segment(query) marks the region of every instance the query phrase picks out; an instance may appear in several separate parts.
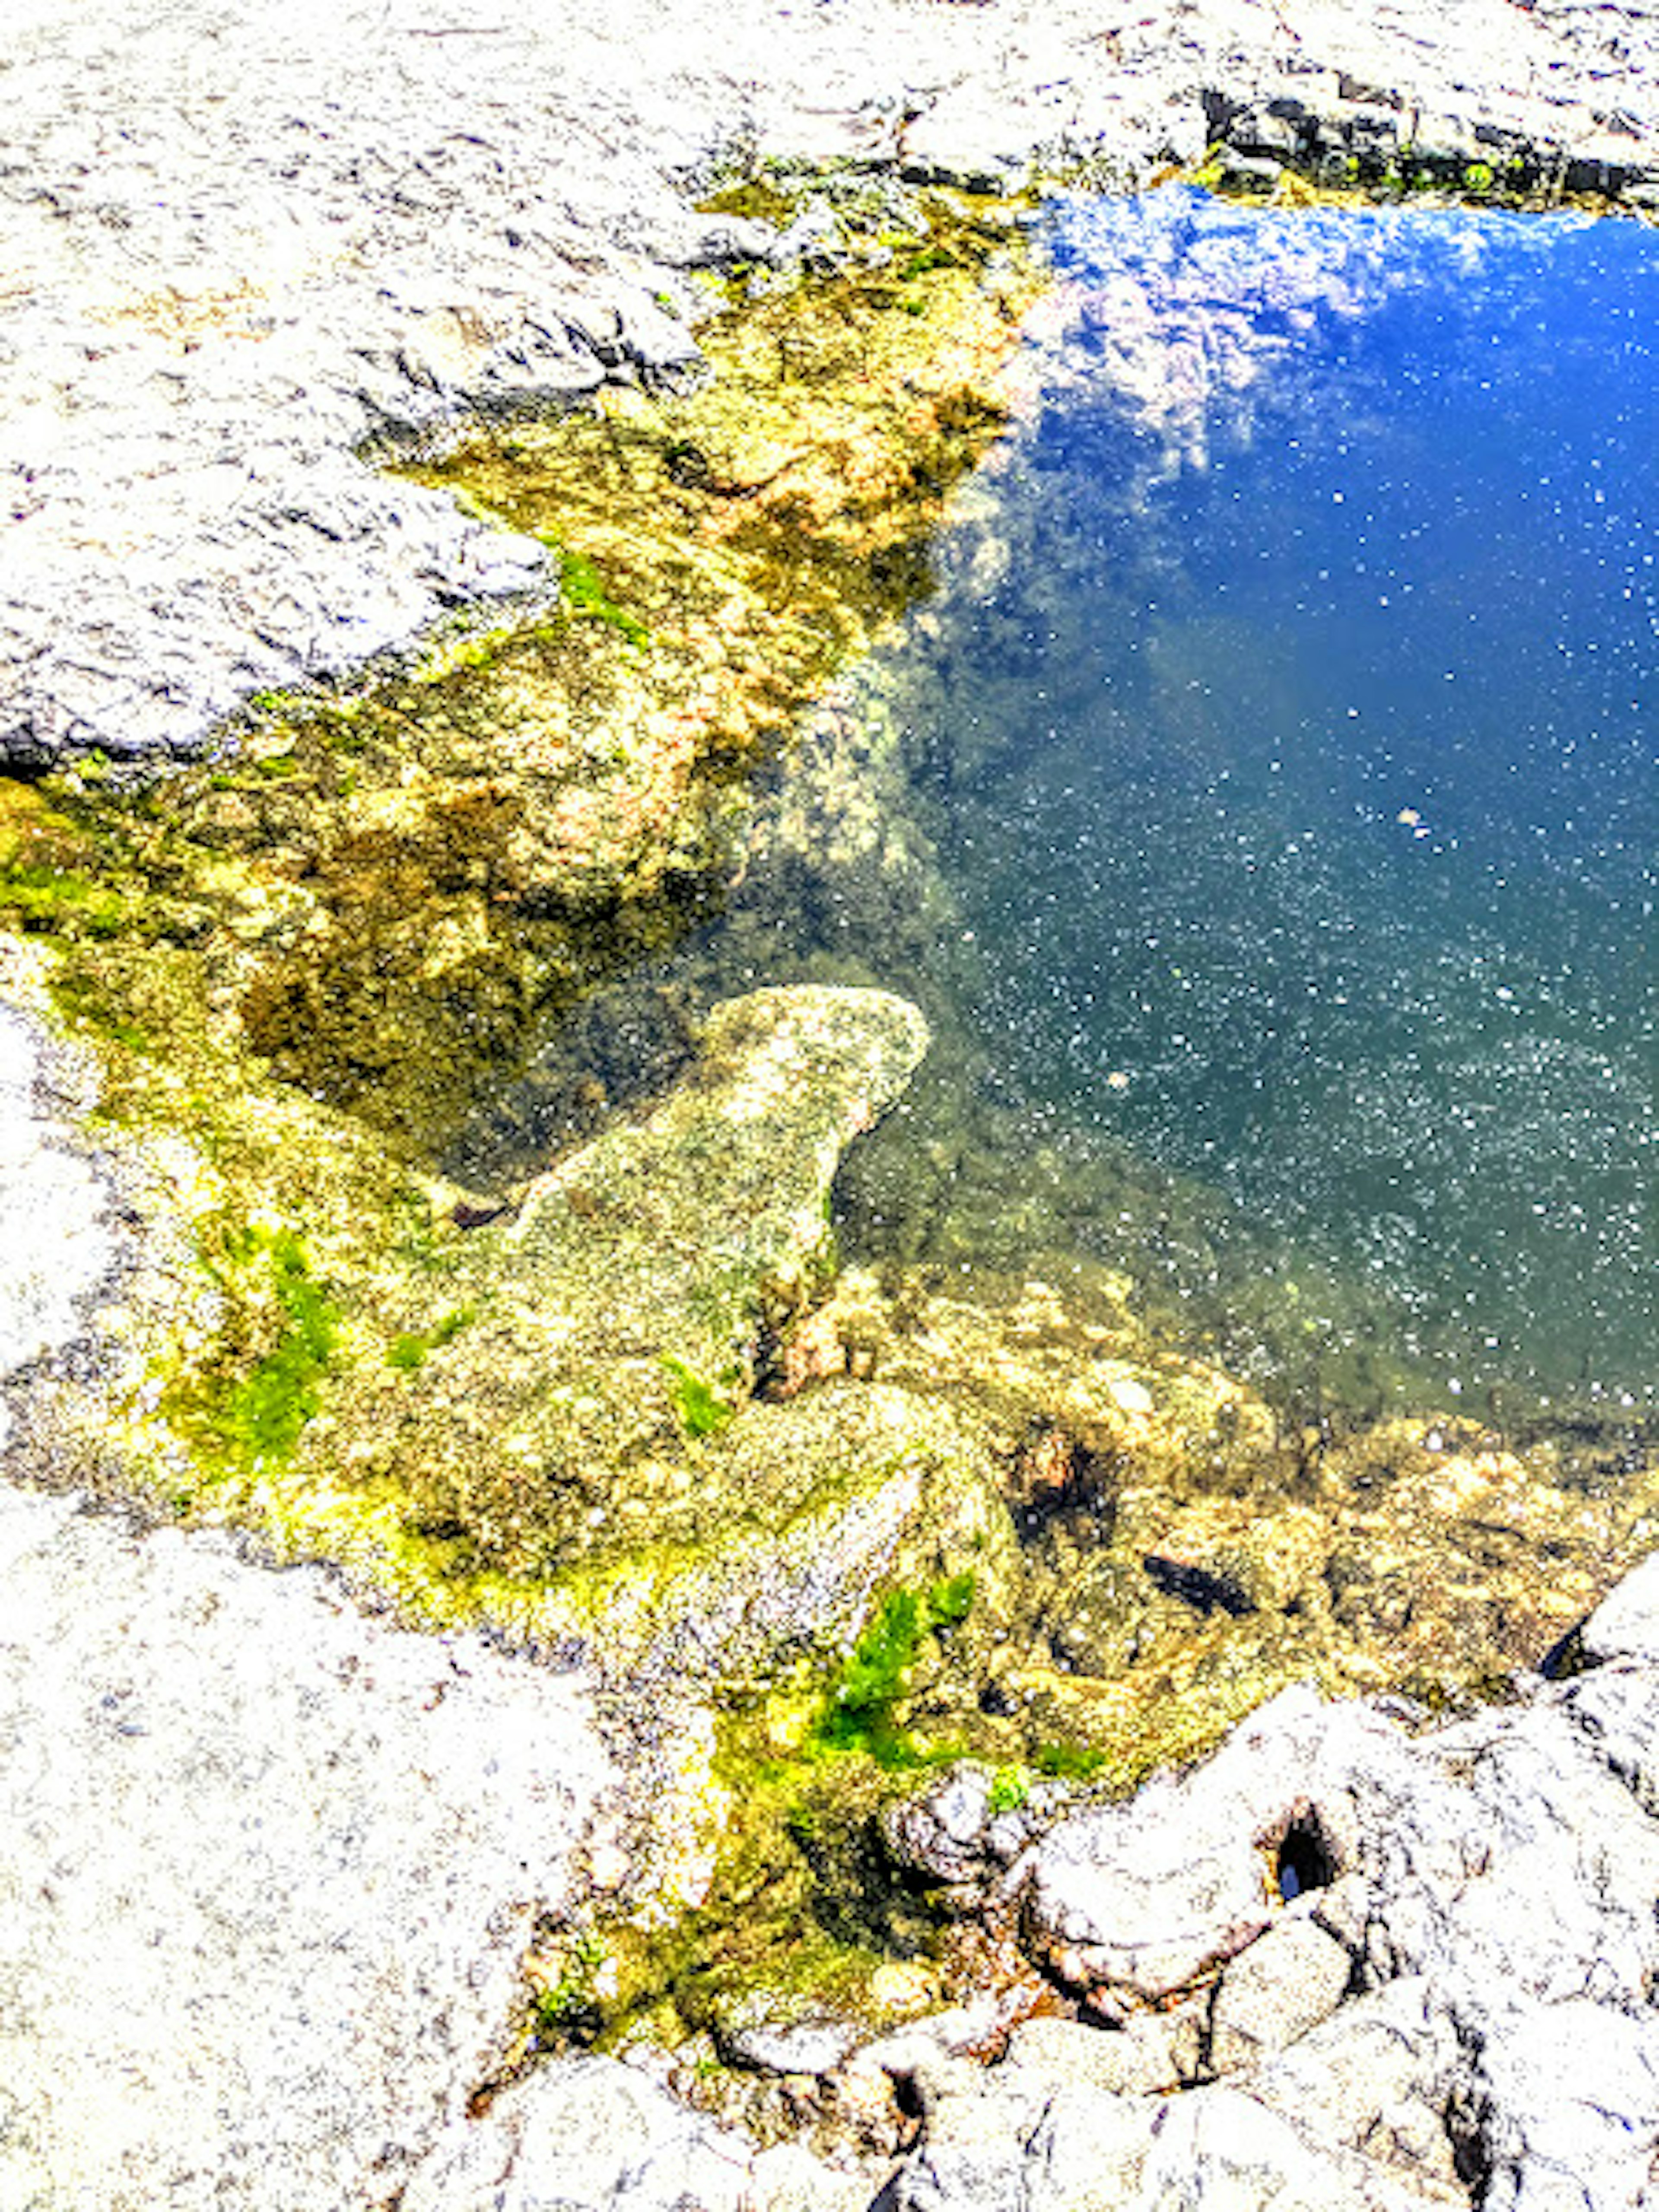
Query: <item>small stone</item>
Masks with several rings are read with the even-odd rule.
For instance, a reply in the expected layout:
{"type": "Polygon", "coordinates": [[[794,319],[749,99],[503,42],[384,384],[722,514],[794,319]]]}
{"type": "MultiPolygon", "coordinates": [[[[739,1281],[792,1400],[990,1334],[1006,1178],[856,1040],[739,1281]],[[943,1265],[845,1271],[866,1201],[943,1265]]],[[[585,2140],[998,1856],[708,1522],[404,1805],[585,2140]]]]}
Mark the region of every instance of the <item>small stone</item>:
{"type": "Polygon", "coordinates": [[[1169,2012],[1134,2014],[1119,2028],[1094,2027],[1061,2017],[1037,2017],[1022,2023],[1009,2038],[1004,2066],[1055,2084],[1123,2095],[1172,2091],[1196,2076],[1201,2055],[1201,2027],[1195,2007],[1169,2012]]]}
{"type": "Polygon", "coordinates": [[[721,2046],[731,2062],[758,2071],[781,2075],[822,2075],[834,2071],[848,2057],[858,2041],[857,2031],[844,2020],[806,2020],[786,2027],[759,2025],[720,2036],[721,2046]]]}
{"type": "Polygon", "coordinates": [[[1348,1987],[1352,1963],[1346,1949],[1309,1919],[1286,1917],[1230,1964],[1221,1981],[1212,2014],[1210,2059],[1215,2072],[1226,2073],[1250,2065],[1264,2054],[1285,2048],[1333,2013],[1348,1987]]]}

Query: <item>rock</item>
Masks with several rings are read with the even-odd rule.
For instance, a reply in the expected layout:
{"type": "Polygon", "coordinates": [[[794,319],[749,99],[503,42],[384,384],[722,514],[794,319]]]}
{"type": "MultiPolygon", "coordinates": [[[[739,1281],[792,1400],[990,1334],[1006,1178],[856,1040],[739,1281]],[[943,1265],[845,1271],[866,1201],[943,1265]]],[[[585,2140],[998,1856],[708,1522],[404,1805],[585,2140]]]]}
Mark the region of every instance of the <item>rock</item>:
{"type": "Polygon", "coordinates": [[[1140,2120],[1145,2150],[1134,2166],[1117,2149],[1118,2172],[1133,2179],[1131,2186],[1091,2190],[1089,2165],[1100,2154],[1084,2129],[1073,2139],[1075,2120],[1064,2106],[1051,2109],[1032,2148],[1033,2164],[1060,2185],[1034,2201],[1059,2212],[1147,2211],[1176,2204],[1221,2212],[1422,2212],[1423,2207],[1467,2205],[1464,2191],[1403,2181],[1366,2156],[1319,2142],[1287,2119],[1237,2090],[1220,2087],[1199,2090],[1165,2105],[1140,2120]]]}
{"type": "MultiPolygon", "coordinates": [[[[643,1540],[705,1547],[728,1528],[751,1525],[763,1497],[775,1527],[811,1497],[814,1477],[774,1454],[735,1419],[750,1392],[762,1329],[804,1300],[830,1268],[829,1188],[842,1152],[900,1092],[927,1046],[927,1026],[913,1006],[880,992],[801,986],[757,993],[715,1009],[705,1026],[696,1060],[653,1113],[613,1127],[531,1186],[517,1219],[471,1238],[454,1289],[477,1316],[407,1379],[385,1368],[362,1375],[341,1397],[333,1443],[368,1466],[395,1469],[426,1516],[459,1522],[504,1566],[521,1571],[612,1559],[643,1540]]],[[[599,1607],[620,1627],[616,1592],[599,1607]]]]}
{"type": "Polygon", "coordinates": [[[787,2026],[752,2025],[724,2033],[719,2039],[731,2061],[761,2072],[784,2075],[821,2075],[831,2073],[848,2057],[858,2039],[858,2031],[847,2022],[827,2018],[803,2020],[787,2026]]]}
{"type": "Polygon", "coordinates": [[[1347,1950],[1307,1917],[1286,1917],[1263,1935],[1226,1968],[1217,1993],[1212,2017],[1210,2063],[1218,2075],[1237,2070],[1293,2042],[1334,2012],[1348,1987],[1352,1965],[1347,1950]]]}
{"type": "MultiPolygon", "coordinates": [[[[87,1310],[130,1255],[119,1231],[116,1196],[86,1149],[71,1133],[59,1080],[64,1055],[35,1012],[0,1001],[0,1386],[39,1359],[64,1352],[85,1334],[87,1310]]],[[[28,964],[20,951],[9,959],[0,939],[0,972],[20,993],[29,988],[28,964]]],[[[3,1451],[11,1419],[0,1396],[0,1451],[3,1451]]]]}
{"type": "Polygon", "coordinates": [[[858,2043],[858,2031],[848,2021],[825,2017],[771,2022],[763,2017],[739,2027],[728,2027],[718,2033],[722,2053],[736,2066],[752,2066],[755,2073],[823,2075],[834,2072],[858,2043]]]}
{"type": "Polygon", "coordinates": [[[958,2095],[928,2113],[924,2144],[897,2175],[890,2197],[896,2212],[1000,2212],[1015,2203],[1036,2212],[1160,2212],[1168,2206],[1213,2208],[1213,2212],[1421,2212],[1424,2207],[1468,2204],[1463,2191],[1401,2180],[1372,2159],[1312,2140],[1285,2117],[1228,2087],[1200,2088],[1176,2100],[1117,2097],[1067,2087],[1033,2102],[998,2082],[976,2099],[958,2095]]]}
{"type": "MultiPolygon", "coordinates": [[[[1016,2185],[1030,2204],[1294,2203],[1389,2207],[1467,2203],[1473,2185],[1482,2205],[1614,2207],[1638,2202],[1659,2148],[1659,2040],[1647,1995],[1659,1970],[1658,1668],[1624,1655],[1555,1686],[1534,1683],[1517,1704],[1412,1737],[1381,1706],[1322,1705],[1305,1692],[1286,1693],[1240,1727],[1206,1765],[1122,1804],[1087,1808],[1057,1823],[1023,1860],[1024,1926],[1039,1953],[1095,2006],[1143,2020],[1133,2009],[1219,1967],[1206,2063],[1237,2085],[1196,2087],[1160,2106],[1157,2125],[1079,2106],[1077,2089],[1054,2094],[1034,2134],[1022,2087],[1074,2062],[1055,2024],[1019,2030],[975,2117],[962,2107],[969,2086],[951,2083],[936,2154],[931,2110],[909,2203],[944,2203],[963,2175],[995,2172],[1009,2131],[1029,2130],[1016,2185]],[[1095,2183],[1086,2181],[1103,2127],[1112,2161],[1095,2183]]],[[[1645,1572],[1598,1633],[1613,1644],[1620,1613],[1641,1619],[1645,1572]]]]}
{"type": "Polygon", "coordinates": [[[1583,1624],[1577,1638],[1583,1658],[1594,1663],[1622,1658],[1651,1662],[1659,1659],[1659,1554],[1655,1554],[1625,1577],[1583,1624]]]}
{"type": "Polygon", "coordinates": [[[1172,2011],[1134,2014],[1119,2028],[1103,2028],[1062,2018],[1040,2016],[1021,2023],[1009,2038],[1004,2068],[1062,2087],[1127,2095],[1170,2091],[1199,2078],[1203,2044],[1202,2021],[1195,2006],[1172,2011]]]}
{"type": "Polygon", "coordinates": [[[763,2154],[749,2140],[684,2108],[653,2082],[612,2058],[580,2056],[545,2064],[496,2098],[483,2118],[453,2122],[421,2166],[402,2198],[402,2212],[610,2212],[624,2203],[633,2212],[752,2212],[863,2211],[869,2191],[854,2178],[836,2173],[797,2148],[763,2154]]]}
{"type": "Polygon", "coordinates": [[[1405,2179],[1449,2187],[1457,2185],[1461,2130],[1472,2118],[1465,2057],[1449,2015],[1437,2006],[1432,1987],[1423,1977],[1407,1975],[1352,2000],[1291,2047],[1256,2068],[1249,2092],[1316,2139],[1364,2154],[1405,2179]]]}
{"type": "Polygon", "coordinates": [[[0,1874],[0,2031],[8,2118],[0,2149],[0,2203],[65,2212],[72,2206],[283,2206],[285,2212],[336,2212],[394,2195],[422,2151],[494,2069],[523,2001],[520,1964],[538,1912],[568,1902],[582,1826],[618,1778],[592,1728],[586,1680],[512,1661],[475,1636],[417,1635],[361,1615],[321,1571],[270,1571],[213,1534],[143,1534],[70,1498],[0,1489],[0,1821],[8,1840],[0,1874]]]}
{"type": "Polygon", "coordinates": [[[1156,1778],[1131,1803],[1100,1807],[1059,1823],[1034,1854],[1025,1914],[1034,1939],[1058,1972],[1105,2013],[1165,1998],[1243,1951],[1268,1928],[1280,1907],[1273,1893],[1276,1848],[1295,1822],[1317,1820],[1339,1871],[1352,1819],[1334,1790],[1315,1796],[1323,1725],[1316,1699],[1294,1689],[1282,1694],[1236,1734],[1218,1758],[1188,1778],[1156,1778]]]}
{"type": "Polygon", "coordinates": [[[1018,1775],[1017,1802],[1002,1802],[1007,1779],[983,1766],[963,1760],[923,1792],[890,1806],[883,1815],[883,1834],[890,1851],[902,1867],[958,1889],[975,1884],[988,1888],[1016,1858],[1049,1810],[1063,1801],[1063,1791],[1018,1775]]]}
{"type": "Polygon", "coordinates": [[[1027,2145],[1049,2101],[1042,2083],[997,2069],[978,2079],[965,2066],[943,2076],[922,2077],[925,2123],[922,2143],[894,2179],[890,2198],[893,2212],[984,2212],[1031,2202],[1027,2145]]]}
{"type": "Polygon", "coordinates": [[[892,1807],[884,1816],[884,1834],[891,1852],[901,1865],[954,1886],[983,1876],[991,1863],[988,1833],[993,1778],[986,1769],[963,1762],[922,1794],[892,1807]]]}

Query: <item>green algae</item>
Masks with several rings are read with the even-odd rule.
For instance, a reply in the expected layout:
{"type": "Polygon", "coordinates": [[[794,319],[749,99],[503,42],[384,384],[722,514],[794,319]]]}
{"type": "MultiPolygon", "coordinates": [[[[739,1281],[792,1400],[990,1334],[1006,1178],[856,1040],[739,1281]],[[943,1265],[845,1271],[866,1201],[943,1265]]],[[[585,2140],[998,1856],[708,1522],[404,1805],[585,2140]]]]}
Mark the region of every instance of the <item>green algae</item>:
{"type": "Polygon", "coordinates": [[[269,1264],[270,1298],[281,1317],[275,1343],[245,1377],[228,1387],[210,1419],[226,1446],[255,1465],[291,1458],[303,1429],[319,1409],[319,1387],[339,1340],[339,1313],[326,1288],[313,1278],[301,1238],[289,1228],[271,1231],[252,1227],[232,1242],[230,1256],[240,1264],[261,1257],[269,1264]]]}
{"type": "Polygon", "coordinates": [[[887,1771],[915,1768],[956,1754],[944,1748],[922,1749],[896,1718],[896,1709],[907,1690],[925,1638],[958,1626],[967,1617],[973,1602],[976,1578],[969,1570],[921,1591],[902,1589],[890,1592],[860,1638],[815,1720],[808,1741],[813,1750],[827,1753],[862,1752],[887,1771]]]}
{"type": "Polygon", "coordinates": [[[447,1344],[476,1317],[476,1307],[464,1306],[451,1309],[428,1331],[404,1333],[394,1339],[386,1354],[388,1365],[404,1373],[412,1373],[423,1364],[428,1354],[447,1344]]]}
{"type": "Polygon", "coordinates": [[[1054,1742],[1039,1744],[1033,1752],[1030,1762],[1036,1771],[1046,1778],[1069,1780],[1092,1781],[1109,1771],[1109,1754],[1095,1747],[1073,1742],[1054,1742]]]}
{"type": "MultiPolygon", "coordinates": [[[[728,1426],[737,1409],[720,1386],[708,1382],[672,1354],[661,1354],[662,1365],[669,1376],[679,1419],[687,1436],[695,1439],[719,1435],[728,1426]]],[[[726,1389],[740,1380],[740,1370],[727,1369],[720,1380],[726,1389]]]]}
{"type": "Polygon", "coordinates": [[[562,546],[549,532],[538,533],[558,558],[562,604],[574,614],[586,617],[605,623],[629,644],[641,647],[650,642],[651,633],[646,625],[614,602],[595,564],[582,555],[562,546]]]}
{"type": "Polygon", "coordinates": [[[131,906],[125,888],[100,878],[95,841],[60,807],[54,807],[37,788],[20,781],[0,778],[0,920],[25,933],[57,933],[74,939],[112,937],[130,923],[131,906]]]}
{"type": "Polygon", "coordinates": [[[838,2016],[873,2032],[936,2004],[949,1984],[945,1923],[931,1902],[897,1877],[879,1835],[880,1812],[913,1786],[918,1772],[959,1756],[959,1747],[921,1741],[897,1719],[920,1661],[949,1664],[949,1635],[969,1618],[975,1582],[972,1571],[890,1591],[850,1651],[830,1669],[808,1666],[724,1717],[715,1773],[734,1804],[708,1893],[665,1927],[647,1933],[624,1918],[589,1928],[553,1949],[550,1972],[534,2004],[538,2033],[548,2048],[580,2043],[620,2050],[642,2039],[676,2050],[706,2034],[722,2050],[742,2026],[838,2016]],[[605,1961],[611,1986],[601,1995],[580,1966],[583,1954],[605,1961]],[[896,1965],[913,1970],[896,1997],[882,1985],[896,1965]],[[580,1989],[580,2004],[549,2003],[545,1992],[580,1989]]]}

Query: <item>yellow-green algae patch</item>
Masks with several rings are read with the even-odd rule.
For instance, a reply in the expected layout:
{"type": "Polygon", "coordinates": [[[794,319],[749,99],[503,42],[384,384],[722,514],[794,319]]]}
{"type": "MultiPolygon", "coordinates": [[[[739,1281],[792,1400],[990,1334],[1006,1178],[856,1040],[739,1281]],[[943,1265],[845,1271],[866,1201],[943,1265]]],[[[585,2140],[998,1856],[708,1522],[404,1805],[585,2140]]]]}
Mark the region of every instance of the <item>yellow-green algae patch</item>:
{"type": "MultiPolygon", "coordinates": [[[[419,667],[337,700],[264,698],[210,763],[138,788],[92,762],[42,787],[0,784],[0,915],[50,951],[58,1003],[105,1061],[100,1135],[156,1204],[191,1223],[198,1255],[166,1311],[129,1322],[148,1370],[143,1391],[76,1442],[74,1463],[143,1471],[174,1509],[252,1522],[290,1551],[321,1551],[441,1618],[483,1611],[536,1630],[547,1575],[598,1548],[623,1468],[684,1489],[747,1395],[756,1344],[805,1283],[750,1281],[739,1261],[702,1271],[694,1303],[617,1354],[615,1386],[588,1389],[583,1362],[605,1360],[549,1285],[573,1255],[612,1251],[612,1312],[674,1265],[650,1248],[662,1219],[637,1187],[561,1191],[566,1256],[531,1256],[553,1201],[477,1229],[490,1208],[433,1175],[438,1148],[546,1019],[617,966],[669,941],[718,890],[746,777],[823,675],[927,584],[923,546],[949,486],[1001,424],[995,380],[1034,283],[1008,210],[933,198],[919,217],[901,284],[876,267],[790,285],[716,315],[706,332],[711,383],[689,400],[612,393],[596,412],[483,438],[426,474],[548,541],[562,596],[516,625],[437,642],[419,667]],[[539,1347],[563,1310],[568,1361],[546,1372],[507,1340],[543,1295],[539,1347]],[[553,1430],[566,1437],[570,1480],[524,1465],[553,1430]],[[525,1410],[490,1429],[467,1412],[517,1392],[525,1410]]],[[[814,1187],[809,1249],[827,1259],[823,1189],[814,1187]]]]}
{"type": "Polygon", "coordinates": [[[907,246],[933,249],[908,279],[861,265],[721,308],[701,335],[712,374],[692,396],[607,392],[592,410],[478,436],[419,476],[549,545],[548,605],[499,629],[436,641],[421,665],[340,699],[267,699],[211,763],[121,794],[90,769],[60,783],[51,802],[96,830],[91,868],[0,851],[0,909],[27,928],[64,929],[76,944],[74,988],[111,1024],[149,1034],[157,964],[178,964],[178,986],[234,1036],[251,1067],[368,1121],[405,1160],[433,1158],[475,1103],[520,1061],[538,1027],[620,968],[669,944],[721,893],[752,770],[832,670],[929,586],[926,548],[950,486],[975,463],[1006,420],[997,380],[1036,283],[1008,210],[933,198],[907,246]]]}

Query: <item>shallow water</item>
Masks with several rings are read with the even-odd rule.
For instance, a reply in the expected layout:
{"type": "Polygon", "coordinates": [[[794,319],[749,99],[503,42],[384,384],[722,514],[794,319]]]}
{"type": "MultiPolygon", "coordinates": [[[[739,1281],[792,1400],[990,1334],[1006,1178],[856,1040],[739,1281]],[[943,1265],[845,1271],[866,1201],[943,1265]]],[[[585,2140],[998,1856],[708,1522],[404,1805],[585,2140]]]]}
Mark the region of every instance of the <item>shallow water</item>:
{"type": "Polygon", "coordinates": [[[947,587],[890,672],[965,937],[981,948],[969,1012],[1015,1091],[1219,1191],[1250,1229],[1282,1236],[1325,1265],[1455,1395],[1503,1379],[1650,1403],[1659,1359],[1654,1140],[1659,467],[1659,235],[1632,226],[1430,212],[1247,212],[1171,192],[1139,203],[1069,206],[1055,226],[1066,325],[1038,362],[1040,398],[946,554],[947,587]]]}
{"type": "Polygon", "coordinates": [[[807,746],[760,820],[743,889],[721,930],[694,954],[713,988],[838,971],[919,992],[949,1035],[933,1086],[854,1164],[848,1224],[856,1250],[1018,1258],[997,1243],[1079,1244],[1152,1285],[1174,1318],[1285,1375],[1349,1373],[1359,1395],[1651,1411],[1659,1373],[1655,1136],[1659,594],[1659,234],[1630,224],[1425,210],[1245,210],[1176,189],[1134,202],[1064,202],[1053,219],[1059,303],[1030,353],[1026,416],[964,494],[937,557],[939,591],[852,686],[839,749],[807,746]],[[908,839],[847,834],[849,773],[908,839]]]}

